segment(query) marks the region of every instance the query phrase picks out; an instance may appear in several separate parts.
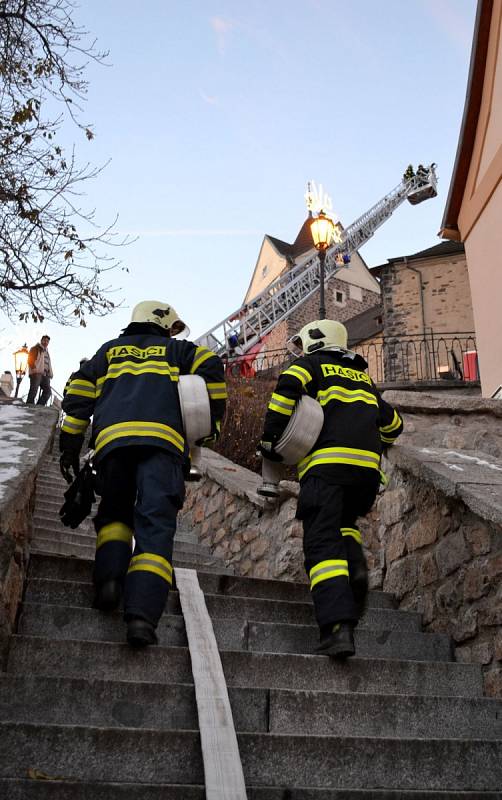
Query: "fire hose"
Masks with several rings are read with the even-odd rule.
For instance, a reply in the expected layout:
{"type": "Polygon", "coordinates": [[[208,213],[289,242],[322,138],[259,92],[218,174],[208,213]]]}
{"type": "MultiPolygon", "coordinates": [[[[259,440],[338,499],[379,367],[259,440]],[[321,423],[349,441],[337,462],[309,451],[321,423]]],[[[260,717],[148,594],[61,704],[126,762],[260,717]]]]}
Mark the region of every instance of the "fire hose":
{"type": "Polygon", "coordinates": [[[181,375],[179,380],[178,389],[182,421],[186,440],[190,450],[191,465],[189,481],[198,481],[201,477],[200,465],[201,461],[201,447],[197,446],[196,442],[205,437],[210,436],[211,432],[211,415],[209,398],[205,382],[202,377],[195,375],[181,375]]]}
{"type": "Polygon", "coordinates": [[[295,465],[310,452],[319,436],[324,422],[324,415],[321,405],[311,397],[304,395],[298,403],[285,430],[275,446],[275,451],[284,458],[282,462],[273,462],[264,457],[262,463],[262,486],[257,490],[259,495],[275,498],[279,493],[279,482],[284,477],[285,465],[295,465]]]}
{"type": "MultiPolygon", "coordinates": [[[[262,485],[258,490],[259,494],[269,497],[277,497],[279,493],[278,485],[284,474],[284,466],[298,463],[313,447],[321,431],[324,420],[324,416],[320,403],[305,395],[300,400],[275,448],[284,460],[280,463],[272,462],[264,458],[262,464],[262,485]]],[[[204,380],[198,375],[181,375],[178,385],[182,422],[191,457],[190,481],[200,480],[201,447],[195,445],[197,441],[211,434],[211,416],[209,398],[204,380]]]]}

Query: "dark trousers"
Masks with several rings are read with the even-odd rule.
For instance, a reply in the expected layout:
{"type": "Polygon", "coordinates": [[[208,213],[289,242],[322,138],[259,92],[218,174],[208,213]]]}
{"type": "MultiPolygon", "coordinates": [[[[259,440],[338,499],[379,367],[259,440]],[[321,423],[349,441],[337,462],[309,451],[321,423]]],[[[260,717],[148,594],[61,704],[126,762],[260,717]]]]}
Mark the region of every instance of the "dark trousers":
{"type": "Polygon", "coordinates": [[[164,610],[172,580],[172,556],[177,514],[183,503],[185,490],[181,462],[164,449],[153,447],[134,446],[117,448],[105,457],[97,467],[97,491],[102,497],[94,523],[97,534],[97,544],[94,574],[94,583],[99,586],[112,578],[124,582],[124,612],[126,620],[137,616],[156,626],[164,610]],[[132,536],[135,540],[134,552],[132,552],[132,536]]]}
{"type": "Polygon", "coordinates": [[[37,405],[46,405],[51,396],[50,379],[48,375],[37,374],[29,375],[30,383],[30,387],[26,402],[28,404],[34,404],[37,392],[40,387],[41,393],[37,403],[37,405]]]}
{"type": "Polygon", "coordinates": [[[297,512],[297,517],[303,521],[305,567],[311,583],[312,597],[318,626],[323,629],[343,621],[357,623],[359,614],[350,583],[351,571],[365,560],[356,523],[357,518],[366,515],[372,507],[378,491],[378,482],[373,476],[366,482],[350,485],[329,484],[321,478],[310,476],[301,483],[297,512]]]}

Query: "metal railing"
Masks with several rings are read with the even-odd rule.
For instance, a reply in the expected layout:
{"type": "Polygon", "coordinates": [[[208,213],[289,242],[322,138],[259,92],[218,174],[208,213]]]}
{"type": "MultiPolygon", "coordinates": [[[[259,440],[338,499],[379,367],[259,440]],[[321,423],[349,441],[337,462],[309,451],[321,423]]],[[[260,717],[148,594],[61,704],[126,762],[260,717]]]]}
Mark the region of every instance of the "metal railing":
{"type": "MultiPolygon", "coordinates": [[[[388,336],[376,341],[354,345],[352,349],[363,357],[368,362],[368,372],[377,384],[400,383],[409,384],[440,381],[460,382],[467,383],[479,380],[475,334],[471,332],[459,333],[438,333],[431,330],[423,335],[388,336]]],[[[265,350],[253,356],[240,355],[224,356],[227,377],[256,378],[277,377],[284,366],[294,360],[294,356],[286,349],[265,350]]]]}

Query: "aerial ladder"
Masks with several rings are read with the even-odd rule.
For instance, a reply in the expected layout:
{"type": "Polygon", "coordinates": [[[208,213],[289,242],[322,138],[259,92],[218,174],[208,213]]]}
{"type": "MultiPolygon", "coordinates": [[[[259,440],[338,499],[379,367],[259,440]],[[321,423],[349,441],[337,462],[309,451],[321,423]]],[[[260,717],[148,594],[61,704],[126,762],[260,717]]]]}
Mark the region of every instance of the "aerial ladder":
{"type": "MultiPolygon", "coordinates": [[[[280,322],[284,320],[302,303],[315,293],[319,286],[318,255],[308,257],[280,276],[255,297],[235,311],[196,340],[197,344],[207,347],[222,357],[229,349],[229,341],[239,341],[239,352],[244,354],[256,345],[280,322]]],[[[326,280],[337,273],[350,259],[350,254],[362,247],[406,199],[414,206],[437,195],[437,178],[434,163],[427,167],[419,168],[416,175],[405,176],[399,184],[349,226],[340,232],[339,241],[328,249],[325,262],[326,280]]]]}

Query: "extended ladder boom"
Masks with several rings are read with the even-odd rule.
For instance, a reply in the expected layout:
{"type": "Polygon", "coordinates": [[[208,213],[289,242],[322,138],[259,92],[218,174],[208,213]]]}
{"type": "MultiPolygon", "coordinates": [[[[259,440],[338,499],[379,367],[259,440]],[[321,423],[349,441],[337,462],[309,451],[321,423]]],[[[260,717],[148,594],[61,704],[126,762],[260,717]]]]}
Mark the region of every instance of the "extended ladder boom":
{"type": "MultiPolygon", "coordinates": [[[[243,354],[262,339],[279,322],[287,318],[296,308],[316,291],[319,285],[318,256],[313,255],[289,270],[270,284],[258,295],[196,340],[199,345],[204,345],[220,355],[228,350],[229,337],[236,335],[243,354]]],[[[332,246],[327,252],[325,266],[326,279],[341,269],[336,256],[349,255],[363,246],[404,200],[408,199],[414,205],[436,195],[437,178],[433,164],[428,169],[402,182],[342,232],[340,242],[332,246]]]]}

